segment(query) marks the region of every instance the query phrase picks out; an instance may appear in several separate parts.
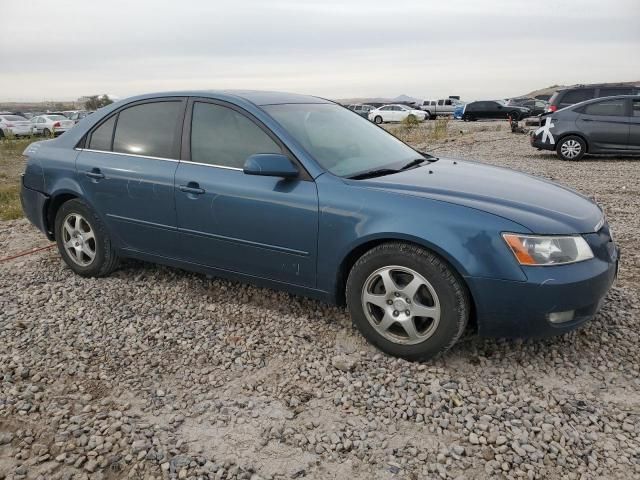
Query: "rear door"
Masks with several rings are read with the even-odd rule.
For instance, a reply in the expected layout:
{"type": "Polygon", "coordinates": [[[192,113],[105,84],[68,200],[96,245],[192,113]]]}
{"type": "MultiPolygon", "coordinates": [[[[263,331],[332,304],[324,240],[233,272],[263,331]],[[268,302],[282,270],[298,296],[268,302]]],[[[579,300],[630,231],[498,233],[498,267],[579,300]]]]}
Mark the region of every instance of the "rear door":
{"type": "Polygon", "coordinates": [[[86,199],[103,218],[111,234],[115,236],[122,248],[167,257],[174,256],[177,224],[174,195],[174,177],[179,161],[181,131],[186,103],[184,98],[169,97],[143,101],[128,105],[104,120],[90,132],[76,161],[77,177],[85,193],[86,199]]]}
{"type": "Polygon", "coordinates": [[[629,149],[634,151],[640,151],[640,99],[631,99],[631,115],[629,119],[629,149]]]}
{"type": "Polygon", "coordinates": [[[579,131],[583,132],[587,138],[590,152],[624,150],[628,147],[629,139],[629,128],[630,124],[629,111],[630,106],[628,100],[624,98],[609,98],[582,106],[576,123],[579,131]]]}
{"type": "Polygon", "coordinates": [[[179,248],[181,257],[188,262],[292,284],[313,287],[316,281],[316,261],[318,222],[318,198],[315,182],[303,175],[294,179],[243,174],[243,165],[250,155],[261,153],[284,153],[292,156],[267,128],[246,112],[232,105],[207,99],[194,99],[190,106],[184,134],[183,159],[176,172],[175,193],[179,235],[179,248]]]}

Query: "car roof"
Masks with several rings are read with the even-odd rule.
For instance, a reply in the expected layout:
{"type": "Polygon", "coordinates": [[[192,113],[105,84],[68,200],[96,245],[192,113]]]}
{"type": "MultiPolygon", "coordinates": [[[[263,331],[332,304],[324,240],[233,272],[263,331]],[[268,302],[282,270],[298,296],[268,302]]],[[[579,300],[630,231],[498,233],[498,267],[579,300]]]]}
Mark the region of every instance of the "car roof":
{"type": "Polygon", "coordinates": [[[313,104],[334,103],[329,100],[314,96],[283,92],[250,90],[194,90],[190,91],[177,91],[152,93],[124,99],[120,103],[127,103],[138,100],[161,97],[172,96],[199,97],[226,100],[241,99],[251,103],[257,106],[261,106],[281,104],[313,104]]]}
{"type": "Polygon", "coordinates": [[[586,105],[599,102],[604,100],[617,99],[621,98],[625,99],[627,98],[636,99],[640,100],[640,95],[615,95],[613,96],[599,97],[591,99],[586,100],[575,104],[570,105],[559,110],[556,112],[568,111],[572,111],[576,108],[586,105]]]}
{"type": "Polygon", "coordinates": [[[589,89],[596,88],[617,88],[621,89],[628,88],[640,88],[640,85],[626,84],[622,83],[618,84],[609,84],[603,83],[605,84],[584,84],[566,87],[558,89],[557,92],[563,92],[571,90],[589,89]]]}

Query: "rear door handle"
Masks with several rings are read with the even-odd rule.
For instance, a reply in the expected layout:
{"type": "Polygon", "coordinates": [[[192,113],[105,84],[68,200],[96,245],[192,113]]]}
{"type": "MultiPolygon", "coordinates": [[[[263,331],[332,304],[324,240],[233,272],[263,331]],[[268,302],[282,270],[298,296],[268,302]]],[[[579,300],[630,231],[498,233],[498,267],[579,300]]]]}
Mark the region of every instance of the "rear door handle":
{"type": "Polygon", "coordinates": [[[190,182],[186,185],[181,185],[178,187],[180,191],[187,193],[199,195],[205,193],[205,190],[201,188],[197,182],[190,182]]]}
{"type": "Polygon", "coordinates": [[[104,179],[105,175],[103,174],[99,168],[94,168],[90,171],[86,171],[85,174],[88,177],[94,179],[104,179]]]}

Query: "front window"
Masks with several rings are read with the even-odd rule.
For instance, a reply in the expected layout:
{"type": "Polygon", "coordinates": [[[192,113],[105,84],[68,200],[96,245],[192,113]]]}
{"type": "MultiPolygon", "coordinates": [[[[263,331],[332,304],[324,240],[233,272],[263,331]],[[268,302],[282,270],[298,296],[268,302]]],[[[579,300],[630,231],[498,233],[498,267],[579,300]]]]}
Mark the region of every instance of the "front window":
{"type": "Polygon", "coordinates": [[[339,106],[332,104],[282,104],[266,106],[262,108],[287,130],[323,168],[338,176],[349,177],[373,170],[391,168],[399,168],[421,155],[391,135],[362,117],[351,114],[339,106]]]}
{"type": "MultiPolygon", "coordinates": [[[[248,157],[255,154],[276,153],[283,153],[280,148],[260,127],[247,117],[233,109],[215,104],[196,102],[193,108],[193,116],[191,126],[191,161],[205,164],[242,169],[248,157]]],[[[347,112],[342,108],[338,109],[350,117],[361,118],[347,112]]]]}

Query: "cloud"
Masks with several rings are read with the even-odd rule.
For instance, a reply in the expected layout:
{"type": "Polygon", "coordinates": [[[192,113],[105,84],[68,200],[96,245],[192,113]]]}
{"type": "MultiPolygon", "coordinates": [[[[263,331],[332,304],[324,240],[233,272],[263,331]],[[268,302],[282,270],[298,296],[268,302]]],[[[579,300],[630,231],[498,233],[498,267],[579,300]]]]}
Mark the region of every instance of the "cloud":
{"type": "Polygon", "coordinates": [[[408,93],[415,96],[435,96],[459,94],[467,98],[506,97],[551,84],[598,81],[639,80],[640,4],[633,0],[555,2],[544,0],[535,3],[502,0],[430,2],[424,1],[241,1],[229,2],[197,0],[174,2],[112,0],[108,2],[23,0],[4,5],[0,44],[12,46],[0,49],[0,95],[8,99],[74,98],[80,95],[108,91],[124,96],[149,91],[198,88],[245,88],[290,90],[332,97],[408,93]]]}

